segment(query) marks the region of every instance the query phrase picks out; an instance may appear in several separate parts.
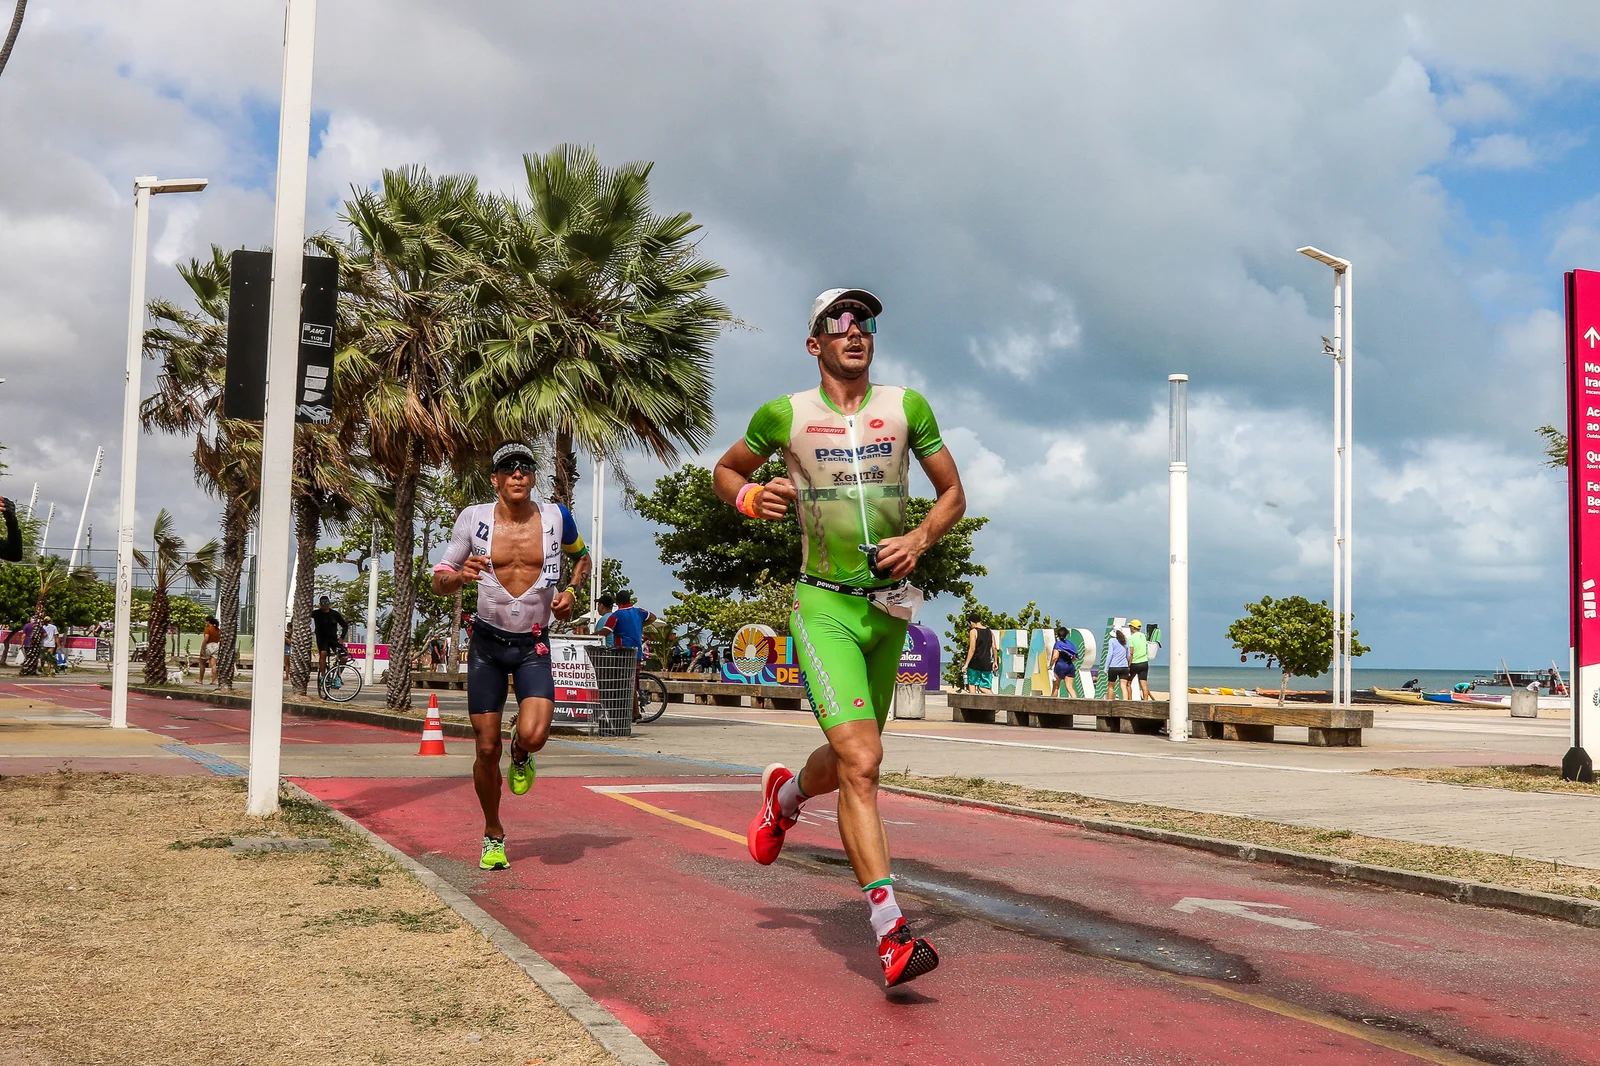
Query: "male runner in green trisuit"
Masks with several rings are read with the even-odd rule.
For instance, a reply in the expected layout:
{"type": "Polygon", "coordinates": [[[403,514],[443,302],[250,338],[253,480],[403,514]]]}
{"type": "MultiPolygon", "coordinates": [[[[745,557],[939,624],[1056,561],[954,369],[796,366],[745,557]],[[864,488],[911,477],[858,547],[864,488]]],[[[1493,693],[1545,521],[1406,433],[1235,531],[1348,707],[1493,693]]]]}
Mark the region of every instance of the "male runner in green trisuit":
{"type": "Polygon", "coordinates": [[[773,400],[756,411],[744,439],[731,447],[716,466],[717,495],[751,518],[780,521],[797,501],[803,537],[803,560],[790,623],[810,701],[828,742],[814,751],[798,775],[777,763],[765,768],[762,806],[747,832],[750,853],[762,865],[775,861],[805,799],[839,790],[838,820],[843,846],[868,902],[888,986],[928,973],[939,961],[928,940],[912,936],[894,898],[887,836],[877,808],[882,731],[890,706],[909,615],[898,603],[901,586],[924,552],[960,519],[966,507],[959,474],[925,399],[912,390],[869,383],[879,299],[864,289],[831,289],[818,296],[812,307],[806,348],[819,364],[821,387],[773,400]],[[905,531],[910,455],[915,454],[937,493],[936,503],[920,527],[905,531]],[[781,450],[790,475],[758,486],[748,480],[766,458],[781,450]]]}

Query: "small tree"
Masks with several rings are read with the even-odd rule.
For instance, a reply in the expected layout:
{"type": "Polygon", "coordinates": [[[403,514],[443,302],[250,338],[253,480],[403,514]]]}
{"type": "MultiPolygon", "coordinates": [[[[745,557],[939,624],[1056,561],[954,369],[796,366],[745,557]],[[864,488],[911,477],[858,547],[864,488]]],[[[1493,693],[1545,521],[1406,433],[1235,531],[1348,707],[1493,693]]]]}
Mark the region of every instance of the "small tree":
{"type": "Polygon", "coordinates": [[[181,573],[196,587],[205,588],[215,575],[221,547],[217,540],[211,539],[195,551],[186,555],[183,541],[175,532],[172,517],[164,508],[158,512],[153,534],[153,550],[148,554],[135,547],[134,556],[139,565],[152,569],[152,591],[149,610],[145,672],[145,684],[164,684],[167,679],[165,644],[171,617],[170,589],[181,573]]]}
{"type": "MultiPolygon", "coordinates": [[[[1245,604],[1247,614],[1230,625],[1226,635],[1243,657],[1253,655],[1270,666],[1276,664],[1282,673],[1278,702],[1281,707],[1291,676],[1316,677],[1331,667],[1334,650],[1334,616],[1326,600],[1314,603],[1301,596],[1293,596],[1278,600],[1266,595],[1259,603],[1245,604]]],[[[1358,631],[1351,630],[1351,652],[1354,657],[1362,655],[1371,650],[1358,642],[1358,631]]]]}
{"type": "Polygon", "coordinates": [[[31,619],[33,626],[18,676],[35,676],[40,672],[44,620],[46,616],[46,601],[64,589],[85,590],[95,582],[92,568],[82,567],[75,570],[70,569],[66,561],[56,556],[40,556],[36,563],[37,591],[31,619]]]}
{"type": "Polygon", "coordinates": [[[1550,468],[1566,468],[1569,464],[1569,453],[1568,438],[1565,432],[1549,424],[1539,427],[1536,431],[1544,443],[1545,460],[1543,465],[1550,468]]]}
{"type": "Polygon", "coordinates": [[[685,627],[687,636],[696,637],[707,633],[714,642],[729,642],[738,629],[748,624],[765,624],[779,635],[789,635],[789,621],[794,602],[795,582],[779,581],[764,573],[758,577],[754,595],[743,599],[724,598],[693,593],[673,592],[677,603],[665,609],[662,616],[676,634],[679,627],[685,627]]]}

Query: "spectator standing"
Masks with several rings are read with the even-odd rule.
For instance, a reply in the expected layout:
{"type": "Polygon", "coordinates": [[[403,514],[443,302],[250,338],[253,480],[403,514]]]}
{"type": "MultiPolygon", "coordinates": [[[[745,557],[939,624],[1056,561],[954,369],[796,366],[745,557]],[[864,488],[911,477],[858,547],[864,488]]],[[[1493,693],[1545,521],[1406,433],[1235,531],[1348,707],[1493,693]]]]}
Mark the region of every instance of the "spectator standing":
{"type": "Polygon", "coordinates": [[[1140,698],[1147,701],[1152,699],[1148,684],[1149,667],[1152,650],[1152,644],[1143,630],[1142,623],[1139,619],[1134,619],[1129,622],[1130,636],[1129,640],[1130,652],[1130,678],[1138,682],[1141,692],[1140,698]]]}
{"type": "Polygon", "coordinates": [[[615,599],[608,593],[599,596],[596,601],[593,630],[594,634],[603,634],[608,632],[610,617],[615,608],[615,599]]]}
{"type": "MultiPolygon", "coordinates": [[[[602,630],[612,632],[617,646],[635,649],[638,660],[642,662],[645,657],[644,628],[656,619],[652,613],[634,604],[634,597],[631,590],[618,591],[616,610],[602,622],[602,630]]],[[[638,693],[639,673],[637,668],[634,673],[635,685],[633,719],[639,720],[638,693]]]]}
{"type": "Polygon", "coordinates": [[[60,666],[57,659],[58,629],[47,614],[43,619],[42,658],[50,663],[53,673],[60,666]]]}
{"type": "Polygon", "coordinates": [[[1113,633],[1113,640],[1108,643],[1106,663],[1108,678],[1108,697],[1112,699],[1131,699],[1131,650],[1126,632],[1118,626],[1113,633]]]}
{"type": "Polygon", "coordinates": [[[990,692],[994,690],[994,677],[997,666],[997,653],[993,631],[983,626],[979,613],[973,612],[968,614],[969,642],[964,668],[966,689],[990,692]]]}
{"type": "Polygon", "coordinates": [[[1059,634],[1052,647],[1050,663],[1050,668],[1055,680],[1057,693],[1059,696],[1063,683],[1075,677],[1077,664],[1081,651],[1069,638],[1064,629],[1059,634]]]}
{"type": "Polygon", "coordinates": [[[216,658],[220,644],[220,623],[216,617],[208,615],[202,637],[197,684],[205,684],[207,664],[212,665],[213,682],[216,683],[216,658]]]}

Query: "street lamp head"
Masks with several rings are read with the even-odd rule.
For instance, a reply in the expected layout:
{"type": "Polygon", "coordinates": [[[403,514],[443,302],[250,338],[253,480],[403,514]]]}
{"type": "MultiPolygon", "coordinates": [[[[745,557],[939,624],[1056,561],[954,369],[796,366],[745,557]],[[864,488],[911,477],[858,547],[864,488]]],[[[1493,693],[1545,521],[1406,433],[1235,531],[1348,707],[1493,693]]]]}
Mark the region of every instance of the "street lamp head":
{"type": "Polygon", "coordinates": [[[135,178],[135,187],[146,189],[153,195],[164,193],[197,192],[207,188],[209,178],[159,179],[153,176],[141,176],[135,178]]]}
{"type": "Polygon", "coordinates": [[[1173,374],[1168,377],[1169,382],[1188,382],[1188,375],[1184,374],[1173,374]]]}
{"type": "Polygon", "coordinates": [[[1305,255],[1326,265],[1338,272],[1343,273],[1351,267],[1351,263],[1347,260],[1337,257],[1311,246],[1305,246],[1296,250],[1301,254],[1305,255]]]}

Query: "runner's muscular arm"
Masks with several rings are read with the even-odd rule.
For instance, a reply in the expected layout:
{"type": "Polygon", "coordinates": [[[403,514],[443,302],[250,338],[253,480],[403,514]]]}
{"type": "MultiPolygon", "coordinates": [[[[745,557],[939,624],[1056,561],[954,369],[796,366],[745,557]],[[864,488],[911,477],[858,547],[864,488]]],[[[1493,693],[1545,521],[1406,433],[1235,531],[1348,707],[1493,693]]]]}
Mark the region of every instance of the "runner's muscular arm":
{"type": "Polygon", "coordinates": [[[929,514],[917,528],[900,537],[886,538],[879,542],[878,566],[882,569],[889,570],[894,578],[904,578],[911,573],[923,553],[949,531],[965,513],[966,501],[958,470],[948,448],[944,447],[920,461],[938,496],[929,514]]]}
{"type": "MultiPolygon", "coordinates": [[[[719,460],[714,471],[714,487],[718,497],[730,505],[736,506],[740,490],[750,482],[751,476],[766,459],[756,453],[742,440],[738,440],[719,460]]],[[[788,512],[789,504],[799,496],[793,484],[787,477],[778,477],[767,483],[754,506],[760,518],[770,520],[782,519],[788,512]]]]}

